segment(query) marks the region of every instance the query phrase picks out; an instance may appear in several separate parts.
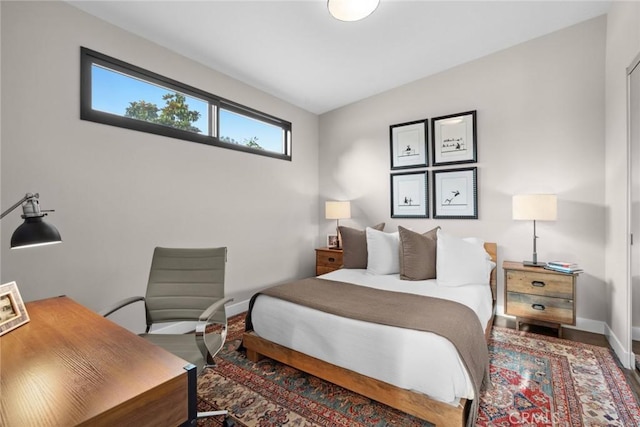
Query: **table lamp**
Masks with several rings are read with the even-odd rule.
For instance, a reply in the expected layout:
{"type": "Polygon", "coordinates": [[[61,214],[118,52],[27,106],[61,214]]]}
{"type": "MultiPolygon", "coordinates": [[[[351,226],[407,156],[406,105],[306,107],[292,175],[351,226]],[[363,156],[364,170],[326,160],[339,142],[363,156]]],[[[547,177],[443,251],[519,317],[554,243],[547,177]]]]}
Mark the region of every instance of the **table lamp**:
{"type": "Polygon", "coordinates": [[[35,194],[27,193],[24,197],[0,215],[0,220],[22,204],[24,223],[19,226],[14,232],[11,238],[11,248],[14,249],[32,247],[59,243],[62,241],[58,230],[53,226],[43,221],[43,217],[47,215],[47,212],[53,212],[52,210],[48,211],[41,211],[39,206],[38,193],[35,194]]]}
{"type": "Polygon", "coordinates": [[[339,219],[347,219],[351,217],[350,201],[325,201],[325,219],[335,219],[336,221],[337,244],[336,248],[339,249],[341,248],[341,241],[339,229],[339,219]]]}
{"type": "Polygon", "coordinates": [[[523,261],[523,265],[527,266],[542,267],[546,264],[537,260],[536,240],[538,237],[536,234],[536,221],[553,221],[557,219],[557,196],[554,194],[525,194],[521,195],[514,195],[512,199],[512,216],[514,220],[533,220],[533,250],[532,261],[523,261]]]}

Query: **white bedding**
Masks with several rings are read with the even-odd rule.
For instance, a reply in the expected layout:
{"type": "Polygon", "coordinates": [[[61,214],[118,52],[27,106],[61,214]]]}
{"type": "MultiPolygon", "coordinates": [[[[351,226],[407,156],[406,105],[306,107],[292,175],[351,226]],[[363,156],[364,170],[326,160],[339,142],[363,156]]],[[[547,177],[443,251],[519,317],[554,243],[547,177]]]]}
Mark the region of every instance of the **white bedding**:
{"type": "MultiPolygon", "coordinates": [[[[402,388],[420,392],[440,401],[456,403],[460,397],[474,399],[473,387],[454,347],[449,341],[435,334],[360,321],[329,314],[265,295],[260,295],[255,302],[252,313],[252,320],[255,333],[268,340],[336,365],[402,388]]],[[[401,281],[398,274],[386,275],[373,275],[362,269],[341,269],[318,277],[327,279],[352,283],[376,288],[449,299],[466,305],[476,312],[484,328],[491,317],[492,307],[490,284],[468,285],[457,287],[438,287],[435,280],[415,281],[401,281]]]]}

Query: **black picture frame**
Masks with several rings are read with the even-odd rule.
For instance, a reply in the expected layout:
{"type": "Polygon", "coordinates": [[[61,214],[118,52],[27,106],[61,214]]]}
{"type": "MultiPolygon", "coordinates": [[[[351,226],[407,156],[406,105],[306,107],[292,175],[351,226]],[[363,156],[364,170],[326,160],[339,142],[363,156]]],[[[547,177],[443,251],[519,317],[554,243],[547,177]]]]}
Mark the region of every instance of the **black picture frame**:
{"type": "Polygon", "coordinates": [[[428,171],[414,172],[396,173],[390,175],[391,211],[391,218],[429,218],[428,187],[428,171]]]}
{"type": "Polygon", "coordinates": [[[432,171],[433,199],[433,219],[478,219],[478,190],[477,167],[437,170],[432,171]]]}
{"type": "Polygon", "coordinates": [[[391,170],[397,170],[401,169],[427,167],[429,161],[428,154],[428,119],[413,121],[389,126],[391,170]]]}
{"type": "Polygon", "coordinates": [[[433,161],[433,166],[451,165],[477,162],[477,110],[438,117],[431,119],[431,150],[433,161]]]}

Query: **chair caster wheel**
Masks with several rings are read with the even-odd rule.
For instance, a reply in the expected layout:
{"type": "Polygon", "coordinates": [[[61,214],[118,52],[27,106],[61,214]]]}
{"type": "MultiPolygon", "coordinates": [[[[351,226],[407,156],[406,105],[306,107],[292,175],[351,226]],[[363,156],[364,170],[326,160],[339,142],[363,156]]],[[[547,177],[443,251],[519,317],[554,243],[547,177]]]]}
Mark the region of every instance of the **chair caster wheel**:
{"type": "Polygon", "coordinates": [[[228,416],[225,416],[223,423],[223,427],[234,427],[235,424],[233,422],[228,416]]]}

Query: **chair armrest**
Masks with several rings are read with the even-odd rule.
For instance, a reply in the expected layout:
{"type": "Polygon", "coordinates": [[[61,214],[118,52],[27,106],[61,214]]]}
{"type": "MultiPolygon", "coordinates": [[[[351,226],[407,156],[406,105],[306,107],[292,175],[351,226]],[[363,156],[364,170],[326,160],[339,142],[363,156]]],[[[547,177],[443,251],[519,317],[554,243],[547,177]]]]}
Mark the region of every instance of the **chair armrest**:
{"type": "Polygon", "coordinates": [[[105,308],[97,313],[104,317],[108,316],[114,312],[126,306],[139,301],[143,301],[146,299],[141,296],[137,296],[133,297],[129,297],[117,302],[109,307],[105,308]]]}
{"type": "Polygon", "coordinates": [[[223,306],[227,303],[233,301],[233,298],[226,298],[219,300],[210,305],[199,317],[199,321],[204,322],[202,321],[207,321],[211,315],[217,311],[223,306]]]}
{"type": "Polygon", "coordinates": [[[195,336],[196,342],[203,356],[205,356],[207,363],[213,364],[213,357],[220,351],[224,344],[227,333],[227,323],[226,312],[223,306],[234,298],[223,298],[216,301],[203,311],[196,326],[195,336]],[[217,333],[208,333],[206,329],[210,326],[215,326],[220,328],[217,333]]]}

